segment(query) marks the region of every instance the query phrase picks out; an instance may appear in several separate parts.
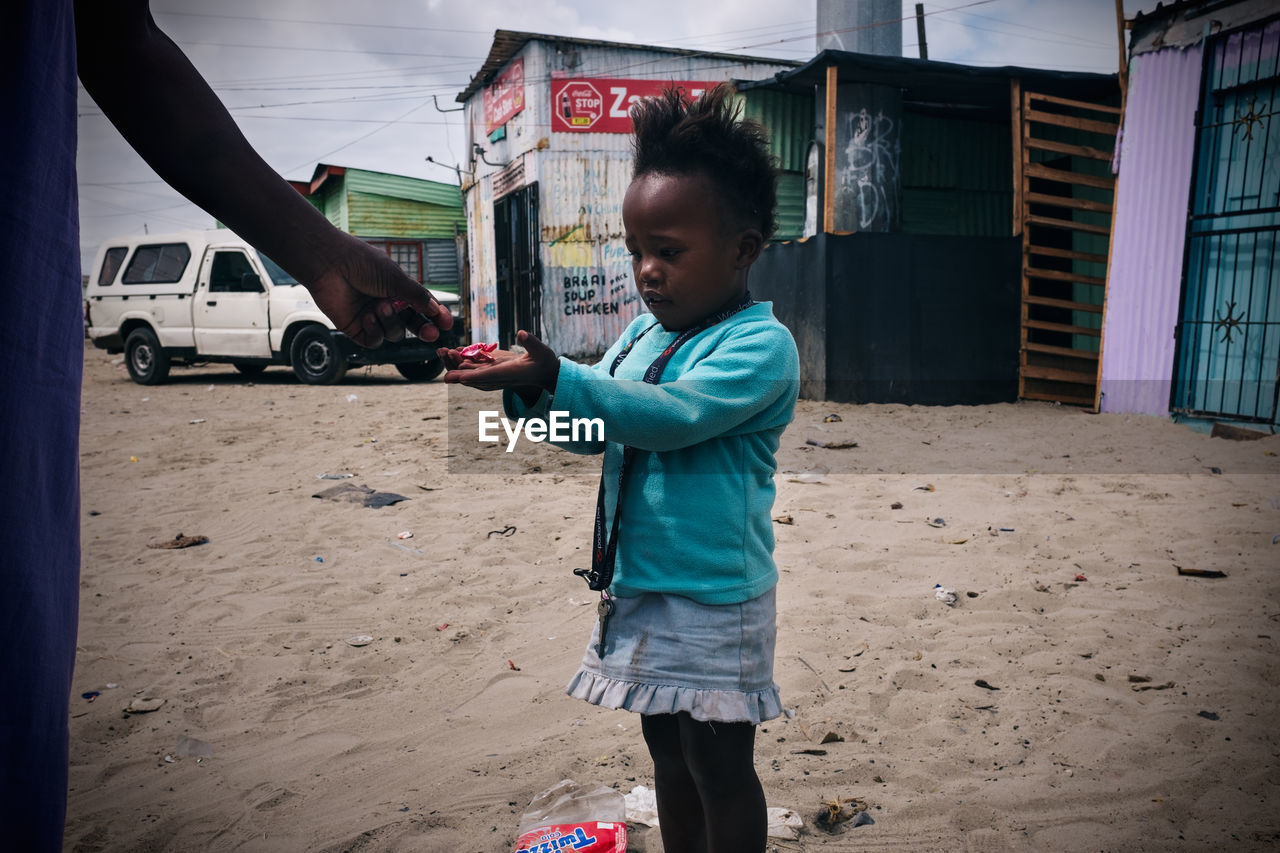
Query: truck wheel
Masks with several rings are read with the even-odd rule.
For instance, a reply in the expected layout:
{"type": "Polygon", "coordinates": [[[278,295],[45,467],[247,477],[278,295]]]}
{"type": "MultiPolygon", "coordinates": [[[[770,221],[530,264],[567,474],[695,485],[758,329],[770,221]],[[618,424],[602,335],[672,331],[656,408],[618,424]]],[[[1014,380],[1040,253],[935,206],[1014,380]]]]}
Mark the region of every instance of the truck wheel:
{"type": "Polygon", "coordinates": [[[301,329],[293,340],[290,351],[292,369],[299,380],[307,384],[325,385],[338,382],[347,372],[348,364],[339,352],[330,332],[322,326],[314,325],[301,329]]]}
{"type": "Polygon", "coordinates": [[[155,333],[148,327],[143,326],[134,330],[128,335],[125,345],[125,358],[128,371],[131,377],[136,383],[146,385],[159,385],[167,379],[171,364],[169,356],[162,348],[155,333]]]}
{"type": "Polygon", "coordinates": [[[423,382],[432,380],[441,374],[444,369],[444,364],[441,358],[435,357],[425,362],[419,363],[397,363],[395,366],[398,372],[406,379],[412,382],[423,382]]]}
{"type": "Polygon", "coordinates": [[[256,363],[236,362],[232,364],[240,374],[251,377],[258,376],[262,374],[266,369],[266,365],[256,363]]]}

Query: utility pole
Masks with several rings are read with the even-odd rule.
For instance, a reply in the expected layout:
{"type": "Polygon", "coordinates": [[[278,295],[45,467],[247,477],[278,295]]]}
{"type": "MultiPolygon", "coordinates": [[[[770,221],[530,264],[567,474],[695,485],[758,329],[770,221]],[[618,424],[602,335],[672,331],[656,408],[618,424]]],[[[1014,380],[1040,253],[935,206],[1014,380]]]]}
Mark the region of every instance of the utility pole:
{"type": "Polygon", "coordinates": [[[928,60],[928,54],[925,30],[925,23],[923,3],[916,3],[915,8],[916,23],[918,38],[919,57],[924,60],[928,60]]]}

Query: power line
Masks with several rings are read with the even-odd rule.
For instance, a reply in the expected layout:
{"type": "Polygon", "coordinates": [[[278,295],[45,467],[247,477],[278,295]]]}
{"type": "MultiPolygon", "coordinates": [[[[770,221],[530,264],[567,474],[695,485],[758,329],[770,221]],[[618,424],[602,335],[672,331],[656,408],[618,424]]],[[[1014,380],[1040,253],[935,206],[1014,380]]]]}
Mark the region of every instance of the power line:
{"type": "MultiPolygon", "coordinates": [[[[1064,36],[1070,38],[1076,38],[1083,43],[1099,45],[1102,43],[1091,40],[1074,37],[1069,33],[1051,29],[1024,24],[993,16],[969,12],[961,12],[963,16],[980,18],[1005,24],[1012,27],[1064,36]]],[[[1105,45],[1110,49],[1113,45],[1105,45]]]]}
{"type": "Polygon", "coordinates": [[[424,101],[400,116],[337,148],[324,154],[309,158],[298,165],[284,171],[281,173],[294,172],[311,163],[317,163],[378,133],[386,128],[403,120],[413,113],[428,105],[431,101],[424,101]]]}
{"type": "Polygon", "coordinates": [[[256,49],[276,51],[297,51],[320,52],[328,54],[339,53],[349,53],[369,55],[431,57],[467,60],[473,62],[483,62],[484,57],[480,57],[473,54],[445,54],[348,48],[291,46],[281,45],[262,45],[183,40],[176,42],[181,46],[207,46],[244,49],[256,49]]]}
{"type": "MultiPolygon", "coordinates": [[[[261,115],[246,115],[238,118],[250,120],[307,121],[315,122],[377,124],[385,124],[387,120],[379,119],[339,118],[312,116],[283,116],[261,115]]],[[[398,120],[393,123],[415,126],[454,126],[451,122],[440,120],[398,120]]]]}
{"type": "MultiPolygon", "coordinates": [[[[891,19],[835,30],[825,31],[819,35],[836,34],[842,34],[889,25],[915,19],[914,15],[891,19]]],[[[996,2],[996,0],[976,0],[963,5],[944,9],[932,10],[924,12],[925,16],[941,14],[996,2]]],[[[771,43],[761,43],[757,45],[748,45],[739,49],[749,49],[766,46],[771,43]]],[[[805,37],[801,36],[793,38],[780,40],[783,42],[788,41],[795,41],[805,37]]]]}
{"type": "Polygon", "coordinates": [[[305,19],[292,19],[255,16],[172,11],[171,10],[152,10],[154,14],[173,16],[210,18],[215,19],[245,20],[259,22],[271,22],[325,26],[336,26],[346,28],[365,28],[404,31],[418,31],[490,35],[491,31],[483,30],[388,24],[376,24],[364,22],[324,21],[305,19]]]}
{"type": "Polygon", "coordinates": [[[274,82],[281,83],[300,81],[321,81],[327,79],[342,81],[354,81],[370,77],[383,78],[391,74],[407,75],[412,72],[424,71],[435,72],[457,71],[475,68],[475,63],[471,61],[463,63],[448,63],[390,68],[382,66],[364,71],[333,71],[304,75],[279,75],[268,77],[246,78],[227,80],[209,80],[210,85],[216,89],[229,84],[245,84],[274,82]]]}
{"type": "Polygon", "coordinates": [[[751,33],[765,34],[765,31],[779,31],[772,34],[786,34],[794,32],[807,32],[812,35],[816,27],[816,20],[808,20],[789,23],[742,29],[695,36],[687,36],[668,40],[669,44],[712,38],[721,38],[731,36],[744,36],[751,33]]]}
{"type": "Polygon", "coordinates": [[[1114,51],[1115,45],[1101,45],[1094,43],[1085,43],[1078,41],[1069,41],[1058,39],[1050,39],[1013,33],[1003,30],[993,29],[970,24],[960,21],[949,21],[954,25],[985,32],[1012,36],[1019,39],[1065,45],[1081,49],[1088,49],[1114,51]]]}

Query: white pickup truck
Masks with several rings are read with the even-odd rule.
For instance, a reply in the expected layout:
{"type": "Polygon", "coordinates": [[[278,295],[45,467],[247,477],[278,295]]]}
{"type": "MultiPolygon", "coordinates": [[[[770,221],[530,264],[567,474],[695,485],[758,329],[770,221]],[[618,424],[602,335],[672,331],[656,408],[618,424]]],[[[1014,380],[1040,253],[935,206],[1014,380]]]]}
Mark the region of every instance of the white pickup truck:
{"type": "MultiPolygon", "coordinates": [[[[337,330],[311,299],[305,287],[231,231],[215,230],[129,237],[105,242],[98,252],[85,296],[86,331],[94,345],[111,353],[123,352],[131,378],[144,386],[164,383],[173,363],[226,362],[247,375],[257,375],[271,365],[290,365],[300,381],[314,385],[339,382],[351,365],[392,364],[410,381],[427,381],[439,375],[444,367],[436,352],[437,345],[411,338],[370,350],[359,346],[337,330]]],[[[457,296],[432,290],[438,301],[455,315],[454,329],[444,335],[441,346],[457,345],[463,324],[457,316],[457,296]]]]}

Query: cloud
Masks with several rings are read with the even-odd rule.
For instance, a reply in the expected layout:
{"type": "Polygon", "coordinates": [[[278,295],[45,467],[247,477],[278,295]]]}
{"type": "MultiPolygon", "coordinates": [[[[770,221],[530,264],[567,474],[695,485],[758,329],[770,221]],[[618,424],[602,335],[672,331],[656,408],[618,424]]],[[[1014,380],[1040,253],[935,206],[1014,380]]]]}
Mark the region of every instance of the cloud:
{"type": "MultiPolygon", "coordinates": [[[[751,0],[694,4],[683,0],[648,0],[642,5],[576,0],[368,0],[360,5],[338,0],[152,0],[153,13],[226,103],[245,135],[271,166],[291,179],[309,177],[317,160],[453,183],[457,175],[425,161],[427,155],[448,164],[465,158],[461,113],[438,113],[432,95],[443,109],[456,109],[455,97],[479,69],[498,28],[617,41],[803,59],[812,56],[815,7],[751,0]]],[[[1114,46],[1114,4],[1108,0],[997,0],[965,10],[932,14],[927,19],[930,58],[979,64],[1012,64],[1111,71],[1117,61],[1114,46]]],[[[110,235],[213,226],[213,220],[159,181],[82,92],[78,166],[80,174],[82,262],[87,270],[99,243],[110,235]]],[[[915,45],[915,27],[903,24],[904,43],[915,45]]],[[[965,0],[943,0],[942,8],[964,5],[965,0]]]]}

